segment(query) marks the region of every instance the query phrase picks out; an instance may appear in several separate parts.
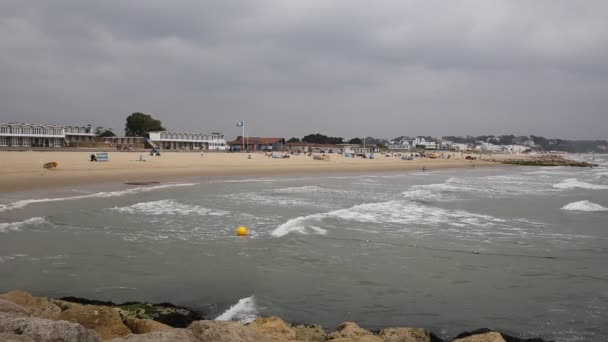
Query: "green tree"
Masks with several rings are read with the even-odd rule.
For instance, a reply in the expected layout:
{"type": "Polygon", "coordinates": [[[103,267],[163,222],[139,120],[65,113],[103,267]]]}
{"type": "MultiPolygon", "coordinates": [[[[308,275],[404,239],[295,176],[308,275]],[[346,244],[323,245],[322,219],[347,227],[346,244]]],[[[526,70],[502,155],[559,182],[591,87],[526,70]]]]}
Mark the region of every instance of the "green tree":
{"type": "Polygon", "coordinates": [[[291,138],[288,140],[287,139],[287,143],[298,143],[302,141],[299,138],[293,137],[291,138]]]}
{"type": "Polygon", "coordinates": [[[363,143],[362,139],[358,138],[353,138],[348,141],[349,144],[359,144],[359,145],[363,144],[363,143]]]}
{"type": "Polygon", "coordinates": [[[112,137],[116,136],[112,128],[106,128],[101,126],[97,126],[95,130],[95,133],[97,137],[112,137]]]}
{"type": "Polygon", "coordinates": [[[125,131],[125,136],[132,136],[147,137],[149,132],[158,131],[162,131],[166,130],[162,125],[161,121],[153,118],[147,114],[137,112],[132,114],[126,118],[125,131]]]}

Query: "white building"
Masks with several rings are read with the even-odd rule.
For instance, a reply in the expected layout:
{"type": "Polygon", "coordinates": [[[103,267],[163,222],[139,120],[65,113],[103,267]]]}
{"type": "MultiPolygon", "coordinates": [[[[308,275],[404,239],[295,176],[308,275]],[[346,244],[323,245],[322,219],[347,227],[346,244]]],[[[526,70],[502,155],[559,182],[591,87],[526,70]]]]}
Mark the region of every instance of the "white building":
{"type": "Polygon", "coordinates": [[[428,150],[437,150],[438,146],[436,142],[434,141],[427,141],[422,137],[418,137],[412,142],[412,146],[416,148],[420,148],[428,150]]]}
{"type": "Polygon", "coordinates": [[[218,133],[205,134],[201,133],[189,133],[165,131],[158,131],[156,132],[149,132],[150,139],[162,149],[180,149],[193,150],[197,149],[212,150],[227,150],[227,145],[224,134],[218,133]]]}
{"type": "Polygon", "coordinates": [[[504,146],[504,149],[510,153],[521,153],[525,151],[531,149],[527,146],[519,145],[506,145],[508,146],[504,146]]]}
{"type": "Polygon", "coordinates": [[[481,142],[481,145],[478,146],[481,151],[492,152],[502,152],[503,150],[503,146],[499,145],[497,145],[487,142],[481,142]]]}
{"type": "Polygon", "coordinates": [[[457,143],[453,143],[452,146],[453,149],[457,151],[466,151],[470,149],[470,145],[469,144],[457,143]]]}
{"type": "Polygon", "coordinates": [[[89,141],[94,141],[95,134],[90,126],[65,126],[45,124],[11,123],[0,124],[0,147],[59,147],[70,146],[70,142],[89,141]]]}

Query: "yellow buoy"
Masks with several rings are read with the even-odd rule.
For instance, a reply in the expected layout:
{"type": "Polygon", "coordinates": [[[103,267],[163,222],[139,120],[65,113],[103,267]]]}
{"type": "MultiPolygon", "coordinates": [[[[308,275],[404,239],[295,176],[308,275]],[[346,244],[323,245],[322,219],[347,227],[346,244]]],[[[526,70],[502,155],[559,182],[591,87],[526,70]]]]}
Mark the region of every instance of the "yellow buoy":
{"type": "Polygon", "coordinates": [[[237,237],[238,236],[247,236],[248,232],[247,228],[243,226],[239,226],[236,230],[237,237]]]}

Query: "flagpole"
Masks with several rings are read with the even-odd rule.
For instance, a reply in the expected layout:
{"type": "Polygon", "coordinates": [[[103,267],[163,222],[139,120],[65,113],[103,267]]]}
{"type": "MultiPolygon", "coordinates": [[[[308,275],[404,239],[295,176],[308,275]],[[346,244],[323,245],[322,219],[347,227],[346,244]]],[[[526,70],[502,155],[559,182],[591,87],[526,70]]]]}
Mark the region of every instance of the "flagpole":
{"type": "Polygon", "coordinates": [[[245,126],[244,121],[240,122],[242,123],[242,152],[245,152],[245,126]]]}

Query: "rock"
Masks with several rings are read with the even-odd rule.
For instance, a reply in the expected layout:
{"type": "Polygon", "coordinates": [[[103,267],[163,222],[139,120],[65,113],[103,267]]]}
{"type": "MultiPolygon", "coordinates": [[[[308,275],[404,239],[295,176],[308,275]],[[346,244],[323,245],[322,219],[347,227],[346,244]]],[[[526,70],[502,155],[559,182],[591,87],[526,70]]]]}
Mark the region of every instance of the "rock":
{"type": "Polygon", "coordinates": [[[200,313],[195,310],[189,308],[177,306],[169,303],[152,304],[148,303],[127,303],[116,305],[120,312],[122,317],[129,317],[141,319],[151,319],[176,328],[187,328],[193,321],[203,320],[204,318],[200,313]]]}
{"type": "Polygon", "coordinates": [[[365,335],[367,336],[363,336],[348,338],[339,338],[330,340],[328,341],[335,342],[383,342],[383,339],[377,336],[369,335],[365,335]]]}
{"type": "Polygon", "coordinates": [[[273,317],[258,318],[249,325],[250,328],[259,332],[263,335],[269,338],[273,341],[292,341],[296,339],[296,331],[286,324],[281,318],[273,316],[273,317]]]}
{"type": "Polygon", "coordinates": [[[273,340],[263,335],[258,331],[242,324],[237,322],[227,321],[208,321],[198,321],[194,322],[187,328],[192,334],[198,342],[272,342],[273,340]]]}
{"type": "Polygon", "coordinates": [[[17,317],[29,316],[28,312],[25,309],[18,305],[12,302],[2,299],[0,299],[0,312],[7,314],[11,316],[19,316],[17,317]]]}
{"type": "Polygon", "coordinates": [[[329,334],[329,340],[341,338],[352,338],[364,336],[370,336],[374,334],[360,327],[356,323],[350,322],[344,322],[337,327],[335,331],[329,334]]]}
{"type": "Polygon", "coordinates": [[[296,333],[296,340],[301,341],[312,341],[323,342],[327,340],[327,334],[325,330],[321,326],[317,325],[299,325],[292,329],[294,329],[296,333]]]}
{"type": "Polygon", "coordinates": [[[116,310],[108,307],[92,305],[84,305],[71,308],[60,313],[56,320],[63,320],[81,324],[83,327],[96,331],[103,340],[108,340],[117,337],[126,336],[132,332],[123,323],[120,316],[116,310]]]}
{"type": "Polygon", "coordinates": [[[466,337],[453,340],[453,342],[506,342],[505,340],[500,333],[496,332],[488,332],[481,334],[477,334],[466,337]]]}
{"type": "Polygon", "coordinates": [[[61,311],[59,307],[51,302],[47,298],[39,297],[35,297],[28,293],[20,290],[16,290],[0,295],[0,299],[6,300],[18,305],[27,311],[31,316],[48,319],[53,319],[58,316],[61,311]]]}
{"type": "Polygon", "coordinates": [[[76,307],[81,307],[84,305],[80,304],[74,303],[58,299],[54,299],[50,298],[49,301],[56,305],[63,311],[76,307]]]}
{"type": "Polygon", "coordinates": [[[189,331],[185,329],[172,328],[168,330],[161,330],[155,331],[145,334],[132,334],[125,337],[115,338],[109,342],[200,342],[194,338],[193,334],[189,331]]]}
{"type": "Polygon", "coordinates": [[[57,321],[33,317],[10,317],[6,315],[0,315],[0,333],[16,334],[28,337],[37,342],[101,342],[99,336],[93,331],[87,329],[81,325],[74,323],[63,321],[57,321]]]}
{"type": "Polygon", "coordinates": [[[419,328],[387,328],[380,331],[379,336],[386,342],[430,342],[431,340],[430,334],[427,330],[419,328]]]}
{"type": "Polygon", "coordinates": [[[0,341],[3,342],[36,342],[28,336],[11,334],[0,333],[0,341]]]}
{"type": "Polygon", "coordinates": [[[147,319],[127,318],[124,323],[133,333],[138,334],[145,334],[154,331],[172,329],[171,327],[162,323],[153,320],[147,319]]]}

